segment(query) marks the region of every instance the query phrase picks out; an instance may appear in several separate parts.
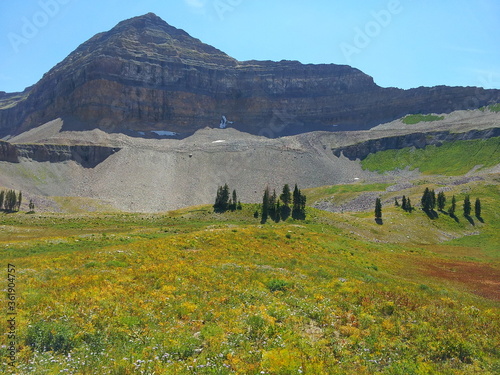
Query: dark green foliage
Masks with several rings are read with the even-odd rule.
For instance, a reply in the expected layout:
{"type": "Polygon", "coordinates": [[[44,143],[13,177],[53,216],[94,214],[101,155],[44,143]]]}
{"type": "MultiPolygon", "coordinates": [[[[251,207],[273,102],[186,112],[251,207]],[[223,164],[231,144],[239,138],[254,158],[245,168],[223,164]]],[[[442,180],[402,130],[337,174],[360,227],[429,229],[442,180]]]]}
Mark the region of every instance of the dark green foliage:
{"type": "Polygon", "coordinates": [[[16,206],[17,204],[17,211],[21,210],[20,209],[21,204],[22,200],[22,192],[20,191],[18,195],[17,201],[16,206]]]}
{"type": "Polygon", "coordinates": [[[395,198],[395,207],[400,207],[400,205],[397,198],[395,198]]]}
{"type": "Polygon", "coordinates": [[[410,198],[408,198],[407,201],[407,212],[411,213],[413,210],[413,209],[410,198]]]}
{"type": "Polygon", "coordinates": [[[223,187],[219,186],[216,197],[215,202],[213,206],[215,212],[220,213],[225,212],[229,210],[234,211],[238,209],[240,210],[242,209],[241,202],[239,202],[237,198],[237,193],[234,189],[230,198],[230,189],[226,183],[223,187]]]}
{"type": "Polygon", "coordinates": [[[430,190],[429,188],[426,188],[422,197],[421,200],[422,209],[426,212],[431,212],[436,206],[436,196],[434,190],[430,190]]]}
{"type": "Polygon", "coordinates": [[[215,202],[213,206],[215,212],[221,213],[226,212],[229,208],[229,188],[227,184],[226,183],[223,187],[219,186],[215,202]]]}
{"type": "Polygon", "coordinates": [[[66,325],[56,322],[49,322],[41,321],[29,326],[25,340],[25,344],[40,352],[53,351],[59,353],[66,354],[72,350],[74,345],[73,333],[66,325]]]}
{"type": "Polygon", "coordinates": [[[471,204],[469,195],[466,195],[464,199],[463,208],[464,212],[464,216],[469,217],[471,213],[471,204]]]}
{"type": "Polygon", "coordinates": [[[477,198],[475,202],[475,215],[477,218],[481,218],[481,203],[479,198],[477,198]]]}
{"type": "Polygon", "coordinates": [[[3,191],[1,191],[0,194],[0,209],[4,208],[3,207],[4,200],[5,196],[5,192],[3,191]]]}
{"type": "Polygon", "coordinates": [[[296,183],[293,194],[293,203],[292,216],[294,219],[303,220],[305,219],[306,196],[302,194],[296,183]]]}
{"type": "Polygon", "coordinates": [[[29,208],[30,212],[34,212],[35,206],[32,199],[31,201],[30,199],[29,208]]]}
{"type": "Polygon", "coordinates": [[[283,188],[282,193],[280,196],[280,198],[284,205],[287,206],[291,203],[291,193],[290,188],[288,184],[285,184],[283,188]]]}
{"type": "Polygon", "coordinates": [[[254,218],[258,218],[259,217],[259,213],[257,209],[254,213],[254,218]]]}
{"type": "Polygon", "coordinates": [[[442,191],[438,193],[437,200],[437,204],[438,210],[443,211],[445,207],[446,203],[446,197],[444,192],[442,191]]]}
{"type": "Polygon", "coordinates": [[[377,219],[381,219],[382,217],[382,207],[380,198],[377,198],[375,204],[375,218],[377,219]]]}
{"type": "Polygon", "coordinates": [[[268,218],[270,206],[270,194],[269,187],[266,187],[263,197],[262,206],[261,219],[261,223],[266,223],[268,218]]]}
{"type": "Polygon", "coordinates": [[[456,199],[454,195],[452,197],[451,205],[448,211],[448,214],[452,217],[456,216],[455,215],[456,207],[456,199]]]}
{"type": "MultiPolygon", "coordinates": [[[[17,209],[18,209],[20,205],[18,205],[18,199],[15,191],[14,190],[10,190],[5,193],[5,195],[3,205],[5,210],[9,212],[13,212],[17,209]]],[[[21,193],[20,192],[20,197],[22,197],[21,193]]]]}

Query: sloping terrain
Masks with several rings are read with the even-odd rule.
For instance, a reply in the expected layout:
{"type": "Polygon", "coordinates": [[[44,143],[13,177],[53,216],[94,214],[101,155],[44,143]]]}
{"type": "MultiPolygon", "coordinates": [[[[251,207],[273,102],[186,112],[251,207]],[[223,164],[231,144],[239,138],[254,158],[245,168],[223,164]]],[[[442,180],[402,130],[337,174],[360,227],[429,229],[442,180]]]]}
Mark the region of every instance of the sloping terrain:
{"type": "MultiPolygon", "coordinates": [[[[97,129],[90,131],[63,131],[64,120],[56,120],[26,132],[10,140],[12,145],[22,150],[30,150],[32,156],[21,152],[13,164],[9,154],[0,161],[0,186],[21,190],[26,194],[26,202],[33,198],[39,208],[52,210],[59,205],[54,202],[47,203],[47,197],[80,197],[90,199],[89,208],[94,209],[93,199],[121,210],[141,212],[159,212],[193,205],[213,203],[218,186],[227,183],[239,192],[241,202],[258,202],[266,185],[278,189],[286,183],[307,188],[335,184],[360,182],[387,182],[393,184],[410,180],[419,176],[420,170],[409,170],[404,167],[381,175],[379,170],[369,171],[354,157],[343,157],[342,149],[364,149],[363,145],[370,144],[369,151],[375,154],[393,144],[394,136],[409,140],[402,147],[414,138],[414,125],[387,129],[383,127],[361,132],[315,132],[276,139],[270,139],[240,132],[235,129],[202,129],[186,139],[146,139],[113,133],[109,134],[97,129]],[[53,160],[46,154],[49,150],[87,150],[83,155],[104,155],[91,167],[81,163],[82,154],[72,159],[70,152],[56,154],[53,160]],[[34,155],[45,156],[37,159],[34,155]]],[[[472,111],[458,121],[454,112],[447,123],[435,126],[444,134],[473,134],[494,135],[498,128],[500,113],[472,111]]],[[[417,139],[431,140],[434,128],[428,125],[420,130],[417,139]]],[[[470,160],[470,170],[474,169],[474,159],[470,160]]],[[[442,154],[440,158],[446,159],[448,155],[442,154]]],[[[485,169],[475,173],[485,173],[485,169]]]]}
{"type": "Polygon", "coordinates": [[[443,112],[449,113],[455,110],[474,109],[500,101],[500,90],[487,90],[476,87],[421,87],[409,90],[381,87],[375,84],[373,78],[350,66],[330,64],[314,65],[291,61],[239,61],[169,25],[151,13],[121,22],[109,31],[98,34],[85,42],[47,73],[32,87],[21,93],[0,95],[0,137],[14,136],[59,118],[64,118],[64,130],[99,130],[137,135],[154,131],[177,133],[179,137],[185,137],[204,127],[218,127],[223,114],[238,130],[271,138],[319,130],[353,130],[366,129],[411,113],[443,112]]]}

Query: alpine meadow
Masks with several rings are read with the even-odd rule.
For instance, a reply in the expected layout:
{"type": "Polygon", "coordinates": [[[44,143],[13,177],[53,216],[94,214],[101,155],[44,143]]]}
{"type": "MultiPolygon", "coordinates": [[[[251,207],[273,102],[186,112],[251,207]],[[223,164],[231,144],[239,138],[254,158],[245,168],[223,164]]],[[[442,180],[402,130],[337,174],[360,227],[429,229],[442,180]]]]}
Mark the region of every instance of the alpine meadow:
{"type": "MultiPolygon", "coordinates": [[[[500,89],[441,85],[408,89],[378,86],[373,78],[350,65],[304,64],[297,61],[240,61],[174,27],[152,13],[125,20],[87,40],[23,92],[0,92],[0,249],[2,322],[0,326],[0,374],[133,375],[137,374],[222,375],[238,374],[379,375],[500,375],[500,89]]],[[[387,41],[409,5],[391,2],[357,32],[370,34],[369,45],[356,51],[356,60],[387,41]]],[[[32,17],[22,18],[24,23],[60,22],[78,3],[44,0],[32,17]]],[[[227,30],[237,34],[230,17],[252,7],[251,2],[215,1],[219,9],[227,9],[227,30]]],[[[201,18],[209,1],[183,1],[201,18]]],[[[38,40],[25,38],[19,53],[39,45],[38,40]]],[[[40,44],[52,27],[40,28],[40,44]]]]}

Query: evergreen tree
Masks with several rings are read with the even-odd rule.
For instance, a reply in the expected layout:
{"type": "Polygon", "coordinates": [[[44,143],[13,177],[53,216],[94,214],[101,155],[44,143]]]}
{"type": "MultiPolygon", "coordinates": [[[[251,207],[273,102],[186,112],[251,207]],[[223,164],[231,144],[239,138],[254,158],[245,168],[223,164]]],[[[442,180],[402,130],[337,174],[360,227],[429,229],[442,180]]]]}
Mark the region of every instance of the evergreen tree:
{"type": "Polygon", "coordinates": [[[471,210],[471,206],[470,199],[469,195],[466,195],[464,199],[463,209],[464,211],[464,216],[468,217],[469,215],[470,217],[471,210]]]}
{"type": "Polygon", "coordinates": [[[8,190],[5,196],[4,202],[4,206],[6,211],[12,212],[15,210],[17,203],[17,198],[16,194],[14,190],[8,190]]]}
{"type": "Polygon", "coordinates": [[[413,211],[413,207],[412,207],[410,198],[407,199],[406,208],[407,212],[411,213],[413,211]]]}
{"type": "Polygon", "coordinates": [[[22,192],[20,191],[18,195],[17,204],[17,211],[19,211],[21,206],[22,198],[22,192]]]}
{"type": "Polygon", "coordinates": [[[293,210],[296,211],[300,210],[300,191],[298,188],[297,184],[295,184],[295,186],[293,194],[293,210]]]}
{"type": "Polygon", "coordinates": [[[288,184],[285,184],[283,188],[282,193],[280,196],[280,198],[284,205],[287,206],[291,203],[291,193],[290,188],[288,184]]]}
{"type": "Polygon", "coordinates": [[[237,208],[237,210],[242,210],[242,206],[241,201],[238,201],[237,208]]]}
{"type": "Polygon", "coordinates": [[[429,199],[430,206],[430,210],[434,210],[436,206],[436,195],[434,189],[432,190],[430,190],[429,199]]]}
{"type": "Polygon", "coordinates": [[[274,220],[277,222],[279,222],[281,219],[281,207],[280,200],[278,200],[276,201],[275,212],[275,216],[274,220]]]}
{"type": "Polygon", "coordinates": [[[273,192],[270,196],[269,199],[269,216],[270,216],[272,220],[276,220],[276,216],[277,214],[276,209],[277,197],[276,192],[274,189],[273,192]]]}
{"type": "Polygon", "coordinates": [[[229,192],[229,188],[227,184],[226,183],[223,187],[219,187],[217,193],[216,199],[214,205],[213,205],[215,213],[216,212],[221,213],[225,212],[230,208],[229,205],[230,201],[229,192]]]}
{"type": "Polygon", "coordinates": [[[231,210],[234,211],[236,210],[237,206],[237,201],[238,203],[236,190],[233,190],[232,195],[232,201],[231,210]]]}
{"type": "Polygon", "coordinates": [[[421,201],[421,205],[423,210],[426,211],[426,212],[431,210],[431,199],[432,201],[431,194],[429,188],[426,188],[422,196],[421,201]]]}
{"type": "Polygon", "coordinates": [[[456,207],[456,199],[454,195],[452,197],[451,205],[448,211],[448,214],[452,217],[456,216],[455,215],[456,207]]]}
{"type": "Polygon", "coordinates": [[[267,219],[268,219],[269,207],[270,194],[269,187],[266,187],[263,197],[262,205],[261,220],[262,223],[266,223],[267,219]]]}
{"type": "Polygon", "coordinates": [[[400,207],[400,205],[396,196],[395,201],[395,207],[400,207]]]}
{"type": "Polygon", "coordinates": [[[446,201],[446,197],[444,192],[442,191],[438,194],[437,198],[437,202],[438,210],[443,211],[445,207],[446,201]]]}
{"type": "Polygon", "coordinates": [[[375,217],[378,221],[379,220],[382,218],[382,207],[380,198],[377,198],[375,204],[375,217]]]}
{"type": "Polygon", "coordinates": [[[5,192],[3,191],[1,191],[0,194],[0,211],[3,207],[5,195],[5,192]]]}
{"type": "Polygon", "coordinates": [[[407,200],[405,196],[406,195],[403,195],[402,200],[402,204],[401,206],[404,211],[408,211],[407,204],[407,200]]]}
{"type": "Polygon", "coordinates": [[[35,206],[32,199],[31,201],[30,199],[29,208],[30,212],[34,212],[35,206]]]}
{"type": "Polygon", "coordinates": [[[481,203],[479,198],[477,198],[475,202],[475,215],[477,218],[481,218],[481,203]]]}

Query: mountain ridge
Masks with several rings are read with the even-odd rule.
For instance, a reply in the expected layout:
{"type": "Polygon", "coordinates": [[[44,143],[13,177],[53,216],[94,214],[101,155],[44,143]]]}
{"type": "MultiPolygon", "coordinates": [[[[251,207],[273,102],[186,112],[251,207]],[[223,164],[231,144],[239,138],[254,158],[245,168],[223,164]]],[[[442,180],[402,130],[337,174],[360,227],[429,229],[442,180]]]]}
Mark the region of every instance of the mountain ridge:
{"type": "Polygon", "coordinates": [[[440,86],[407,90],[378,87],[372,78],[359,70],[346,65],[326,64],[302,64],[296,61],[238,61],[216,48],[203,43],[182,30],[171,26],[153,13],[119,22],[109,31],[97,34],[79,46],[67,57],[48,72],[28,91],[6,106],[6,99],[0,98],[0,137],[16,135],[57,118],[65,118],[65,130],[90,130],[96,128],[109,132],[121,132],[139,135],[142,131],[167,130],[186,136],[205,126],[217,127],[222,115],[226,115],[239,131],[274,137],[318,130],[353,130],[364,129],[399,118],[409,113],[431,112],[448,113],[457,109],[477,108],[500,100],[500,90],[485,90],[480,88],[440,86]]]}

